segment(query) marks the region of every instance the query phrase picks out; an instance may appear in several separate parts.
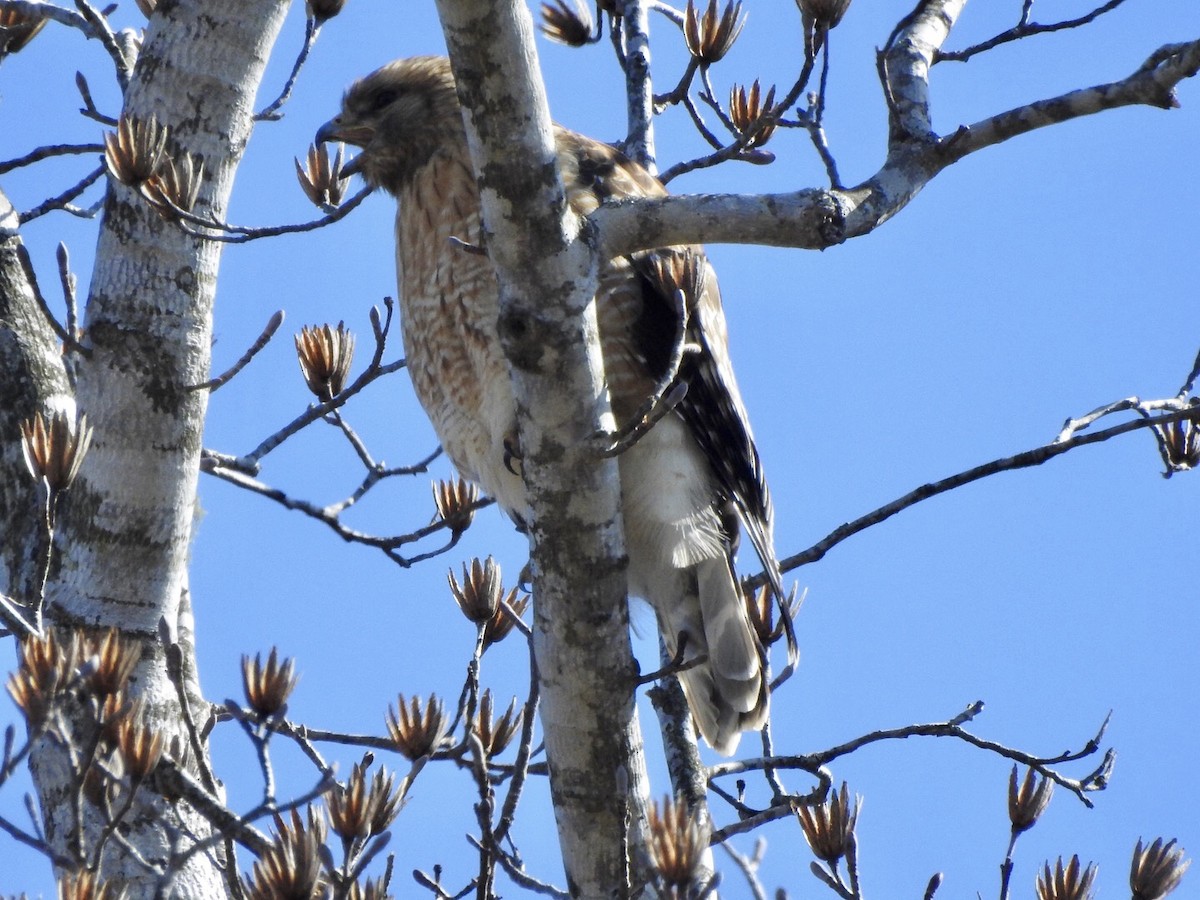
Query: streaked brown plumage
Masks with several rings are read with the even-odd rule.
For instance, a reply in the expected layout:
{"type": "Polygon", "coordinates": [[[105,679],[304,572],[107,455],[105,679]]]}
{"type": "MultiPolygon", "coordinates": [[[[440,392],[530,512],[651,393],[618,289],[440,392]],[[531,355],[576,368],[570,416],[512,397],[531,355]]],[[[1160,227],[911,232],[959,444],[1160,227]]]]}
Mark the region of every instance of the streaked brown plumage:
{"type": "MultiPolygon", "coordinates": [[[[704,271],[703,287],[691,310],[685,339],[698,349],[686,355],[678,376],[689,388],[680,404],[619,458],[631,594],[650,601],[668,647],[675,653],[681,635],[686,635],[685,659],[705,655],[708,660],[680,675],[692,712],[707,743],[726,755],[735,749],[741,731],[760,728],[769,708],[764,659],[731,568],[740,518],[767,570],[778,584],[769,496],[727,353],[727,336],[715,277],[699,249],[671,248],[609,261],[602,270],[596,304],[605,366],[617,422],[627,422],[666,374],[679,325],[675,303],[656,273],[655,262],[695,252],[704,271]]],[[[343,99],[342,112],[319,130],[318,140],[341,140],[363,148],[349,168],[397,198],[396,249],[405,350],[415,390],[451,460],[464,476],[479,483],[518,522],[527,518],[523,483],[507,466],[516,419],[507,366],[497,335],[498,287],[488,259],[462,246],[483,244],[480,207],[452,75],[444,57],[423,57],[393,62],[353,85],[343,99]]],[[[609,146],[558,127],[559,164],[571,206],[585,215],[610,198],[664,195],[660,182],[609,146]]]]}

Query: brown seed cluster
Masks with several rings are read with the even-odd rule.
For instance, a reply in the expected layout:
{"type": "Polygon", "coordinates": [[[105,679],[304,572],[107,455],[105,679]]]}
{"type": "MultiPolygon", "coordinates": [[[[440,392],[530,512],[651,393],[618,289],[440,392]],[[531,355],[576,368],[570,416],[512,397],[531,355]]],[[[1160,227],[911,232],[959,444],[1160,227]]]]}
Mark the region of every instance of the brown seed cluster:
{"type": "Polygon", "coordinates": [[[798,815],[803,832],[815,856],[833,866],[845,855],[853,839],[858,814],[861,808],[861,798],[856,798],[852,807],[847,785],[844,781],[839,792],[832,793],[825,802],[814,806],[801,806],[798,815]]]}
{"type": "Polygon", "coordinates": [[[1153,427],[1159,438],[1167,464],[1172,471],[1187,471],[1200,466],[1200,423],[1188,419],[1184,419],[1153,427]]]}
{"type": "Polygon", "coordinates": [[[1144,846],[1140,838],[1135,848],[1132,861],[1129,882],[1133,900],[1160,900],[1174,891],[1191,865],[1191,859],[1184,860],[1184,849],[1178,847],[1175,838],[1165,843],[1162,838],[1157,838],[1148,846],[1144,846]]]}
{"type": "Polygon", "coordinates": [[[344,389],[352,362],[356,336],[345,327],[344,322],[339,322],[336,328],[326,324],[322,326],[307,326],[294,338],[300,367],[309,390],[322,402],[330,400],[344,389]]]}
{"type": "Polygon", "coordinates": [[[432,483],[433,495],[438,519],[446,523],[453,535],[458,536],[472,524],[475,512],[474,508],[479,499],[479,488],[473,483],[460,478],[452,482],[443,480],[432,483]]]}
{"type": "Polygon", "coordinates": [[[851,0],[795,0],[802,14],[806,19],[810,19],[815,23],[828,29],[832,29],[840,23],[850,4],[851,0]]]}
{"type": "Polygon", "coordinates": [[[90,665],[90,685],[95,694],[102,698],[115,695],[123,689],[141,657],[141,646],[136,640],[124,637],[115,629],[109,629],[94,645],[94,650],[90,647],[85,647],[90,665]]]}
{"type": "Polygon", "coordinates": [[[153,772],[162,756],[163,746],[163,734],[144,724],[140,717],[124,716],[117,728],[118,739],[117,745],[124,768],[135,784],[142,781],[153,772]]]}
{"type": "MultiPolygon", "coordinates": [[[[134,640],[123,637],[114,628],[94,637],[81,630],[64,633],[50,628],[43,637],[28,637],[20,643],[18,668],[8,679],[7,690],[32,725],[41,722],[57,694],[73,684],[95,700],[95,710],[98,723],[107,728],[116,724],[131,708],[124,691],[130,677],[141,657],[140,645],[134,640]]],[[[116,741],[116,730],[105,735],[112,741],[116,741]]]]}
{"type": "Polygon", "coordinates": [[[392,900],[392,896],[385,890],[383,878],[364,882],[355,882],[351,887],[347,895],[347,900],[392,900]]]}
{"type": "Polygon", "coordinates": [[[82,870],[74,872],[68,872],[61,875],[57,883],[58,900],[124,900],[128,895],[127,889],[123,887],[119,888],[102,881],[94,871],[82,870]]]}
{"type": "Polygon", "coordinates": [[[155,119],[141,120],[122,114],[117,124],[117,130],[104,136],[106,168],[115,180],[139,191],[158,213],[169,220],[178,220],[181,212],[190,212],[195,205],[204,174],[204,163],[201,157],[182,152],[174,159],[167,152],[169,130],[155,119]]]}
{"type": "Polygon", "coordinates": [[[81,660],[81,648],[78,633],[65,637],[51,628],[44,637],[27,637],[19,643],[19,665],[8,681],[6,687],[13,700],[22,711],[32,729],[43,722],[56,695],[72,681],[81,660]]]}
{"type": "Polygon", "coordinates": [[[572,47],[581,47],[592,42],[594,25],[589,11],[582,3],[577,2],[568,7],[566,0],[556,0],[553,4],[544,2],[541,7],[542,22],[539,29],[550,40],[572,47]]]}
{"type": "Polygon", "coordinates": [[[179,221],[181,212],[189,212],[195,207],[204,173],[204,164],[200,157],[184,153],[176,160],[168,157],[164,158],[153,175],[139,185],[140,192],[159,214],[170,221],[179,221]]]}
{"type": "Polygon", "coordinates": [[[445,736],[448,728],[448,723],[441,700],[433,694],[423,706],[420,698],[414,697],[409,702],[401,693],[397,703],[398,713],[389,706],[386,723],[388,732],[398,751],[408,759],[414,762],[435,752],[445,736]]]}
{"type": "Polygon", "coordinates": [[[347,193],[350,179],[340,176],[344,163],[344,144],[337,142],[335,155],[331,157],[329,144],[310,145],[304,166],[298,159],[294,159],[298,181],[303,191],[313,204],[324,209],[336,208],[341,205],[347,193]]]}
{"type": "Polygon", "coordinates": [[[1044,866],[1043,872],[1037,878],[1036,887],[1039,900],[1091,900],[1094,896],[1092,889],[1097,872],[1096,866],[1091,864],[1081,869],[1079,857],[1075,854],[1065,866],[1060,856],[1052,870],[1048,861],[1044,866]]]}
{"type": "Polygon", "coordinates": [[[297,810],[291,812],[290,820],[277,814],[275,818],[276,834],[272,844],[254,864],[252,874],[245,884],[246,896],[251,900],[317,900],[326,896],[326,883],[321,858],[326,835],[324,822],[309,806],[306,823],[297,810]]]}
{"type": "Polygon", "coordinates": [[[64,412],[54,413],[48,418],[40,412],[21,422],[22,447],[27,468],[34,478],[42,482],[53,495],[66,490],[74,480],[91,443],[93,432],[83,414],[76,420],[64,412]]]}
{"type": "Polygon", "coordinates": [[[279,660],[277,648],[272,647],[266,663],[261,660],[261,655],[257,653],[252,661],[246,654],[242,658],[242,668],[244,691],[249,706],[264,720],[286,712],[286,703],[298,680],[294,670],[294,659],[279,660]]]}
{"type": "Polygon", "coordinates": [[[515,697],[503,715],[498,718],[493,718],[493,701],[491,691],[485,690],[481,698],[478,714],[472,722],[471,727],[480,740],[487,758],[491,758],[500,754],[508,747],[521,725],[523,718],[523,712],[517,710],[517,702],[515,697]]]}
{"type": "Polygon", "coordinates": [[[685,43],[690,54],[704,67],[714,64],[726,55],[740,34],[745,22],[741,2],[728,1],[723,12],[718,13],[718,0],[710,0],[703,14],[698,13],[694,0],[689,0],[685,11],[684,26],[685,43]]]}
{"type": "Polygon", "coordinates": [[[314,19],[319,25],[338,15],[344,8],[345,0],[306,0],[306,10],[309,17],[314,19]]]}
{"type": "Polygon", "coordinates": [[[735,85],[731,90],[729,106],[730,119],[734,126],[745,141],[746,148],[757,148],[766,144],[776,129],[776,122],[770,115],[774,107],[775,87],[773,86],[763,95],[757,78],[748,90],[742,85],[735,85]]]}
{"type": "Polygon", "coordinates": [[[1018,787],[1018,767],[1014,765],[1010,775],[1008,797],[1008,811],[1013,834],[1017,835],[1033,827],[1048,805],[1053,793],[1053,782],[1047,777],[1043,777],[1039,782],[1036,771],[1031,767],[1018,787]]]}
{"type": "Polygon", "coordinates": [[[674,800],[664,796],[661,807],[657,802],[652,804],[649,816],[649,842],[647,848],[651,866],[668,896],[682,898],[694,895],[703,873],[703,864],[711,833],[708,823],[689,810],[682,798],[674,800]]]}
{"type": "Polygon", "coordinates": [[[19,52],[36,36],[49,20],[44,17],[18,11],[12,8],[0,9],[0,59],[7,55],[19,52]]]}
{"type": "Polygon", "coordinates": [[[357,840],[363,840],[387,830],[398,815],[402,801],[395,785],[395,775],[380,767],[369,779],[367,771],[371,761],[365,760],[353,767],[350,777],[344,785],[340,785],[329,794],[327,800],[328,814],[332,829],[348,845],[357,840]]]}
{"type": "Polygon", "coordinates": [[[168,131],[153,117],[145,121],[123,115],[118,120],[117,131],[104,134],[106,167],[113,178],[127,186],[138,187],[154,175],[165,153],[168,131]]]}
{"type": "Polygon", "coordinates": [[[468,619],[482,629],[484,649],[501,641],[515,628],[515,621],[504,607],[509,606],[519,619],[526,611],[529,601],[528,595],[518,598],[516,586],[504,595],[499,564],[490,556],[484,561],[474,558],[469,567],[463,563],[463,580],[461,586],[452,569],[448,574],[450,589],[460,609],[468,619]]]}

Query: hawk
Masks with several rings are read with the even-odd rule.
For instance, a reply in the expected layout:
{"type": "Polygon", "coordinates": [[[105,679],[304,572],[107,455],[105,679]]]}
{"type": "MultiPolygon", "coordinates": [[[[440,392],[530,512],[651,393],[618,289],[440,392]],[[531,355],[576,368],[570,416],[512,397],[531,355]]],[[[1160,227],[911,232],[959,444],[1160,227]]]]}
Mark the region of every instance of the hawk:
{"type": "MultiPolygon", "coordinates": [[[[667,648],[691,665],[679,673],[689,706],[705,740],[722,755],[734,752],[742,731],[760,728],[768,713],[767,663],[732,568],[740,520],[781,597],[772,540],[772,509],[760,462],[728,356],[726,328],[715,276],[699,248],[674,247],[613,259],[602,266],[596,302],[601,347],[612,407],[619,423],[636,418],[685,347],[675,380],[688,385],[682,400],[618,457],[630,593],[651,603],[667,648]],[[669,273],[690,270],[693,289],[682,306],[669,273]]],[[[397,198],[396,257],[404,348],[415,391],[450,459],[464,477],[479,483],[517,523],[527,521],[524,485],[513,463],[516,410],[498,332],[499,294],[495,273],[485,253],[480,203],[449,60],[442,57],[420,57],[392,62],[355,83],[344,95],[341,112],[318,130],[317,142],[341,140],[362,150],[345,168],[397,198]]],[[[667,193],[651,174],[608,145],[556,126],[558,160],[569,204],[583,216],[610,200],[667,193]]]]}

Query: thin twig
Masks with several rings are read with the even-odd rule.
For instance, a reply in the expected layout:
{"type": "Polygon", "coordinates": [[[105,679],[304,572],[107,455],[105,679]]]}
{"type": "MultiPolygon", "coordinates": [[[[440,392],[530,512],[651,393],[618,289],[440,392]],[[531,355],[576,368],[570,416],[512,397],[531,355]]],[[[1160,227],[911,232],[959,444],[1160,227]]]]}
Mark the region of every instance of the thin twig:
{"type": "Polygon", "coordinates": [[[99,111],[90,92],[90,88],[86,79],[82,72],[77,72],[75,79],[76,87],[85,106],[79,111],[83,116],[108,126],[118,126],[118,119],[104,114],[99,111]]]}
{"type": "Polygon", "coordinates": [[[369,187],[364,187],[334,211],[319,219],[303,223],[275,226],[257,227],[239,226],[195,215],[177,206],[165,197],[164,201],[178,218],[180,227],[189,235],[211,241],[238,244],[286,234],[303,233],[316,230],[339,221],[360,205],[374,190],[369,187]],[[188,224],[210,230],[200,232],[188,224]]]}
{"type": "Polygon", "coordinates": [[[960,51],[936,51],[932,62],[952,61],[963,62],[980,53],[985,52],[1003,44],[1031,36],[1073,28],[1088,24],[1100,16],[1113,10],[1123,4],[1126,0],[1108,0],[1108,2],[1077,18],[1044,25],[1029,22],[1029,16],[1032,4],[1025,4],[1020,20],[1017,25],[986,40],[960,51]]]}
{"type": "Polygon", "coordinates": [[[105,167],[100,165],[76,184],[54,197],[47,199],[37,206],[19,214],[18,221],[23,225],[55,210],[62,210],[78,216],[89,217],[94,214],[91,208],[84,210],[71,206],[71,202],[79,196],[89,187],[100,179],[105,174],[105,167]]]}
{"type": "Polygon", "coordinates": [[[23,156],[0,162],[0,175],[5,174],[10,171],[50,158],[66,155],[82,154],[95,152],[102,153],[105,145],[97,143],[85,144],[58,144],[41,146],[23,156]]]}
{"type": "Polygon", "coordinates": [[[306,21],[305,38],[292,70],[279,96],[263,110],[254,116],[255,121],[277,121],[283,118],[283,114],[278,111],[290,98],[301,70],[305,63],[319,34],[320,28],[314,17],[309,16],[306,21]]]}
{"type": "Polygon", "coordinates": [[[280,310],[274,313],[257,339],[235,364],[219,376],[200,384],[187,386],[184,390],[193,391],[208,389],[214,391],[220,388],[238,374],[269,342],[284,320],[284,312],[280,310]]]}
{"type": "Polygon", "coordinates": [[[91,351],[79,344],[75,338],[56,318],[50,308],[47,301],[40,288],[36,272],[29,253],[24,244],[18,243],[16,249],[18,258],[35,301],[51,328],[65,346],[86,356],[90,355],[91,351]]]}
{"type": "MultiPolygon", "coordinates": [[[[1078,434],[1064,441],[1045,445],[1008,457],[1000,458],[938,481],[926,484],[879,508],[837,528],[808,549],[780,561],[780,570],[786,572],[820,560],[834,547],[848,538],[868,528],[881,523],[898,513],[925,500],[997,473],[1040,465],[1078,447],[1101,442],[1137,430],[1187,420],[1200,421],[1200,407],[1183,410],[1153,417],[1134,420],[1099,431],[1078,434]]],[[[766,584],[766,576],[760,575],[746,581],[750,587],[760,587],[766,584]]]]}

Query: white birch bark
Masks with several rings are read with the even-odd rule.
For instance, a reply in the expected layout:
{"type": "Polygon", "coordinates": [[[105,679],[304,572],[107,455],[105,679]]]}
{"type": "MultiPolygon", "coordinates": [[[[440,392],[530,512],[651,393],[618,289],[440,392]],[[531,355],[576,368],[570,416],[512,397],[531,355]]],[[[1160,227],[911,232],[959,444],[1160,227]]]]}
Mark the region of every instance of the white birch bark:
{"type": "Polygon", "coordinates": [[[439,10],[463,104],[472,156],[481,187],[487,248],[501,282],[500,332],[512,371],[528,500],[532,509],[531,540],[535,593],[535,649],[541,688],[543,725],[555,812],[570,893],[583,898],[628,897],[644,883],[645,778],[641,739],[633,703],[636,669],[630,647],[623,540],[618,507],[619,485],[615,461],[598,456],[595,432],[613,427],[604,385],[593,299],[598,256],[567,205],[559,175],[529,13],[524,3],[477,0],[439,0],[439,10]]]}
{"type": "MultiPolygon", "coordinates": [[[[142,644],[142,657],[131,681],[133,693],[144,700],[148,724],[165,738],[187,740],[175,687],[168,678],[158,627],[161,619],[183,641],[183,669],[193,710],[202,705],[194,669],[186,567],[193,522],[206,392],[185,389],[206,379],[210,364],[211,318],[221,244],[195,239],[159,217],[134,190],[111,181],[106,200],[86,310],[84,344],[91,352],[79,361],[76,400],[95,428],[95,438],[79,477],[60,505],[55,562],[47,589],[47,619],[56,627],[117,628],[142,644]]],[[[124,114],[144,121],[153,116],[170,130],[167,153],[179,160],[186,152],[205,161],[197,211],[222,217],[252,125],[253,102],[269,53],[289,3],[283,0],[190,0],[159,4],[125,95],[124,114]]],[[[194,855],[180,871],[170,872],[171,839],[189,831],[202,838],[212,830],[186,803],[171,805],[145,788],[122,829],[126,841],[108,840],[103,849],[102,877],[129,890],[129,897],[149,897],[164,889],[168,895],[203,899],[229,896],[219,849],[194,855]]],[[[44,815],[47,842],[59,857],[95,844],[102,824],[95,808],[83,801],[84,837],[76,835],[77,784],[62,746],[43,738],[29,762],[44,815]]],[[[29,385],[34,406],[49,404],[61,384],[29,385]]],[[[175,850],[184,850],[191,839],[182,838],[175,850]]]]}

